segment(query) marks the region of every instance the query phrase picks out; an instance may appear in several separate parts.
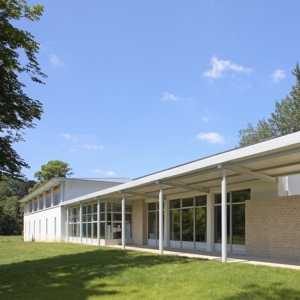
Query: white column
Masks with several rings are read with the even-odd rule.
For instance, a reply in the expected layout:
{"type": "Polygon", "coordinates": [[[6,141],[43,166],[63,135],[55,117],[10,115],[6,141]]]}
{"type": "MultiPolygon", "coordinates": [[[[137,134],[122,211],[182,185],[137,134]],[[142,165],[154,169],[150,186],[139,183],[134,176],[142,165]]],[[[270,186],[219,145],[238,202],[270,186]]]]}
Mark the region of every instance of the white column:
{"type": "Polygon", "coordinates": [[[222,262],[227,262],[227,200],[226,181],[226,170],[224,169],[222,169],[222,262]]]}
{"type": "Polygon", "coordinates": [[[80,242],[82,245],[82,204],[80,201],[80,242]]]}
{"type": "MultiPolygon", "coordinates": [[[[67,226],[66,231],[67,241],[69,244],[69,208],[67,205],[67,226]]],[[[52,194],[52,191],[51,192],[52,194]]]]}
{"type": "Polygon", "coordinates": [[[121,228],[122,232],[122,248],[124,251],[125,247],[125,195],[123,191],[122,192],[122,230],[121,228]]]}
{"type": "Polygon", "coordinates": [[[160,186],[159,199],[159,254],[162,255],[163,253],[163,186],[161,182],[159,182],[160,186]]]}
{"type": "Polygon", "coordinates": [[[61,197],[60,201],[61,203],[64,202],[65,199],[64,198],[65,183],[63,180],[61,183],[60,193],[61,191],[61,195],[60,199],[61,197]]]}
{"type": "Polygon", "coordinates": [[[97,236],[98,246],[100,246],[100,200],[98,197],[97,210],[97,236]]]}
{"type": "Polygon", "coordinates": [[[164,218],[165,222],[164,227],[164,247],[170,247],[170,228],[169,224],[170,224],[169,218],[170,214],[169,205],[169,200],[165,200],[164,203],[164,210],[165,208],[164,214],[164,218]]]}
{"type": "Polygon", "coordinates": [[[210,252],[214,251],[214,198],[212,194],[208,194],[207,197],[207,251],[210,252]]]}
{"type": "Polygon", "coordinates": [[[51,191],[51,208],[54,204],[54,189],[52,186],[51,191]]]}

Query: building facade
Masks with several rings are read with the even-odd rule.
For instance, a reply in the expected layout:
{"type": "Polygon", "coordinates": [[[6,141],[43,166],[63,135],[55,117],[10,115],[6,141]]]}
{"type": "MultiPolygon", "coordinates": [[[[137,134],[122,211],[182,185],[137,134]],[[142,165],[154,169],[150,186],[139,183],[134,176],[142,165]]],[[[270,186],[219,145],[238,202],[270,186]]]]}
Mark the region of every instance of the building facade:
{"type": "Polygon", "coordinates": [[[162,255],[164,247],[222,252],[222,261],[226,261],[228,252],[260,256],[300,260],[299,246],[300,218],[300,175],[294,175],[300,173],[300,132],[249,146],[235,149],[126,182],[102,183],[90,192],[83,182],[72,182],[72,193],[70,188],[71,180],[50,187],[27,196],[20,201],[25,202],[24,231],[24,241],[51,241],[85,243],[98,245],[121,244],[123,248],[129,244],[157,246],[162,255]]]}

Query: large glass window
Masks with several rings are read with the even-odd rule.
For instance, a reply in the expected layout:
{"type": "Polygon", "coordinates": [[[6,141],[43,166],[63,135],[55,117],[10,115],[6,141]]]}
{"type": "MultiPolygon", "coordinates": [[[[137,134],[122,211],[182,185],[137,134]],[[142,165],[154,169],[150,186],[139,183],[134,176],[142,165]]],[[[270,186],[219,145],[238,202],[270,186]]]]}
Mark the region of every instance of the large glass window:
{"type": "Polygon", "coordinates": [[[170,200],[170,240],[174,241],[193,242],[206,242],[206,228],[207,218],[206,214],[207,198],[206,194],[201,196],[193,197],[189,198],[181,199],[170,200]]]}
{"type": "MultiPolygon", "coordinates": [[[[245,189],[247,190],[233,191],[227,194],[227,243],[230,244],[245,245],[245,200],[251,199],[251,189],[245,189]]],[[[215,222],[215,243],[222,243],[222,229],[221,225],[222,219],[221,198],[221,194],[217,194],[215,197],[214,220],[215,222]]]]}

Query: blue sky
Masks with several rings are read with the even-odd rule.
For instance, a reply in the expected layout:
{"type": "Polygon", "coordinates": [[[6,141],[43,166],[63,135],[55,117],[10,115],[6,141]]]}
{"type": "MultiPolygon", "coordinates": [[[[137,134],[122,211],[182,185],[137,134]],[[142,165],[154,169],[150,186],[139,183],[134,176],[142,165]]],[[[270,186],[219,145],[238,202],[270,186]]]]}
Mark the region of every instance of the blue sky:
{"type": "Polygon", "coordinates": [[[131,1],[92,0],[88,1],[29,0],[28,5],[41,4],[46,8],[39,22],[20,21],[14,24],[31,32],[40,44],[38,60],[42,69],[48,76],[44,85],[37,85],[22,77],[26,84],[26,94],[43,102],[44,112],[35,129],[25,130],[25,141],[14,145],[20,155],[32,168],[22,170],[28,179],[33,179],[34,173],[50,160],[58,159],[69,163],[74,173],[73,177],[123,177],[134,178],[233,148],[239,144],[238,131],[251,123],[256,124],[259,119],[267,118],[274,109],[275,101],[287,96],[296,80],[291,71],[299,60],[300,42],[298,38],[300,1],[295,0],[237,1],[210,0],[196,1],[131,1]]]}

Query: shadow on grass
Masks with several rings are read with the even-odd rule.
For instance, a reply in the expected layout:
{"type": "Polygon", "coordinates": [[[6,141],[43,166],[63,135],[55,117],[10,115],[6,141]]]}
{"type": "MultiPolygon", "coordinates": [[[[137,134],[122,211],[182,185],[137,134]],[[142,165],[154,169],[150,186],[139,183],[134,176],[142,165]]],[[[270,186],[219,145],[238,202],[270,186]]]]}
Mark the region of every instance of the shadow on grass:
{"type": "MultiPolygon", "coordinates": [[[[0,300],[7,299],[86,299],[93,296],[106,298],[110,296],[120,294],[119,296],[122,297],[120,286],[115,285],[114,277],[131,268],[150,268],[154,266],[165,264],[185,264],[189,261],[185,258],[170,256],[158,256],[132,251],[127,251],[106,248],[77,254],[62,255],[44,259],[26,261],[4,265],[0,265],[0,300]]],[[[137,291],[131,290],[130,293],[134,293],[137,291]]]]}
{"type": "Polygon", "coordinates": [[[298,300],[300,299],[300,295],[299,290],[297,290],[289,288],[289,289],[282,287],[283,284],[279,282],[270,284],[267,288],[258,284],[253,284],[244,286],[243,289],[244,291],[236,294],[232,296],[224,297],[224,300],[250,299],[273,300],[285,299],[294,300],[298,300]]]}

